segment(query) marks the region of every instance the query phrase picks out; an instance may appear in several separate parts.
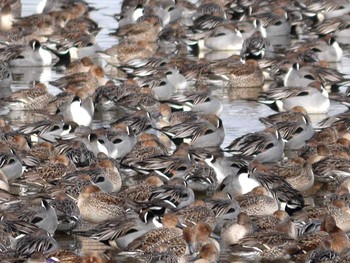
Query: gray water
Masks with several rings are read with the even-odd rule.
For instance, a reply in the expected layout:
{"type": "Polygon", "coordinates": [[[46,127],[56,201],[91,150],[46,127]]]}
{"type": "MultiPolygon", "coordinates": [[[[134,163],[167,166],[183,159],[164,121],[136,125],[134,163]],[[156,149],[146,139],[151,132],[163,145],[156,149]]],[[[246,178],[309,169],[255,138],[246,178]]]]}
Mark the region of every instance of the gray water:
{"type": "MultiPolygon", "coordinates": [[[[275,113],[268,107],[248,99],[256,99],[258,92],[262,89],[253,89],[231,90],[218,87],[214,92],[215,95],[221,98],[224,104],[224,109],[221,115],[226,131],[226,137],[222,147],[227,146],[233,139],[250,132],[262,130],[265,127],[258,121],[259,117],[266,116],[275,113]]],[[[120,1],[99,0],[86,0],[94,7],[99,10],[90,13],[93,20],[97,22],[102,29],[96,37],[97,48],[102,50],[110,47],[118,42],[117,39],[108,35],[112,31],[117,28],[118,24],[112,17],[113,14],[120,12],[120,1]]],[[[31,81],[40,81],[46,84],[50,81],[61,77],[62,73],[58,70],[47,67],[43,68],[36,68],[11,68],[15,79],[11,88],[14,91],[19,89],[28,88],[31,81]]],[[[82,253],[85,251],[92,252],[91,249],[98,250],[104,250],[106,247],[89,239],[83,241],[79,238],[71,236],[60,236],[58,239],[62,248],[70,249],[82,253]]],[[[2,111],[0,113],[10,124],[18,127],[26,123],[38,121],[43,117],[38,114],[19,112],[12,112],[2,111]]],[[[326,115],[311,115],[312,122],[316,125],[318,121],[326,117],[346,110],[346,108],[337,102],[332,102],[330,112],[326,115]]],[[[36,12],[36,7],[39,1],[31,0],[23,0],[23,10],[22,15],[26,16],[36,12]]],[[[342,73],[350,74],[350,64],[349,51],[345,50],[345,56],[342,62],[332,66],[339,68],[342,73]]],[[[122,262],[134,262],[133,257],[116,255],[112,253],[112,257],[116,257],[122,262]]],[[[113,117],[112,113],[108,113],[96,119],[96,123],[100,122],[102,117],[105,121],[113,117]]],[[[222,259],[238,262],[231,258],[226,251],[222,251],[222,259]]],[[[60,91],[52,86],[48,85],[50,93],[56,94],[60,91]]],[[[103,65],[105,65],[105,61],[98,61],[103,65]]]]}

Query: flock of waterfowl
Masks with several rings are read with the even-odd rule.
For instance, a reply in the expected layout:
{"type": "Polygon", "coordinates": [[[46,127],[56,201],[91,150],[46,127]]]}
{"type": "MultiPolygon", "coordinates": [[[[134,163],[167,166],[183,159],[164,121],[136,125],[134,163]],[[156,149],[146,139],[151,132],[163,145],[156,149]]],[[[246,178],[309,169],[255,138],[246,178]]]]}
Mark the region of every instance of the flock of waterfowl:
{"type": "Polygon", "coordinates": [[[22,17],[20,0],[1,0],[0,5],[0,88],[6,91],[0,99],[1,112],[30,112],[29,118],[24,125],[13,125],[5,114],[0,122],[0,262],[197,262],[350,262],[350,167],[349,111],[325,118],[319,123],[312,123],[310,114],[327,114],[333,100],[349,105],[349,78],[334,67],[343,57],[343,49],[350,40],[350,1],[276,0],[132,0],[123,2],[120,13],[114,16],[116,30],[109,33],[119,42],[105,50],[99,48],[95,38],[102,28],[88,16],[90,12],[103,12],[83,0],[43,1],[38,6],[38,14],[22,17]],[[265,104],[277,112],[259,119],[266,129],[237,137],[228,145],[223,145],[227,131],[220,114],[225,110],[221,99],[212,90],[234,90],[238,93],[257,88],[262,89],[254,103],[265,104]],[[14,71],[18,68],[50,67],[65,74],[44,84],[36,80],[19,89],[13,89],[14,71]],[[105,253],[92,245],[87,249],[68,248],[57,240],[63,235],[73,239],[89,240],[105,246],[105,253]],[[115,112],[110,119],[97,120],[97,113],[115,112]],[[292,41],[283,44],[275,42],[276,37],[286,37],[292,41]],[[48,87],[54,87],[61,91],[54,95],[48,87]],[[34,121],[34,116],[41,116],[41,121],[34,121]]]}

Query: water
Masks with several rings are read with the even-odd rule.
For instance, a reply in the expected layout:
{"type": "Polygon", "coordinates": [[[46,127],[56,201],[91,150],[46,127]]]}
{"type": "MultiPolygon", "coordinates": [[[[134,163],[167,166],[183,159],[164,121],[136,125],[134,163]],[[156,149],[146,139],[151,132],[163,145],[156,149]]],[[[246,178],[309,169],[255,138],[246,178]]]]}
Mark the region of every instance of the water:
{"type": "MultiPolygon", "coordinates": [[[[261,89],[227,89],[218,87],[214,90],[214,94],[222,99],[224,105],[224,109],[221,115],[226,131],[226,137],[222,147],[227,146],[232,140],[249,132],[255,132],[265,128],[259,121],[259,117],[267,116],[274,113],[270,108],[254,101],[261,89]]],[[[90,12],[92,20],[97,22],[102,29],[96,37],[97,48],[102,50],[110,47],[118,42],[116,38],[108,35],[119,26],[112,16],[120,11],[120,1],[114,1],[112,5],[110,0],[97,1],[89,0],[87,1],[98,10],[90,12]]],[[[62,72],[57,68],[12,68],[14,80],[13,84],[11,88],[13,91],[29,87],[29,83],[33,81],[40,81],[46,84],[51,80],[54,80],[62,76],[62,72]]],[[[107,248],[98,242],[95,242],[90,239],[81,240],[80,238],[66,235],[57,237],[62,248],[71,249],[81,253],[88,251],[92,248],[96,251],[102,251],[107,248]]],[[[0,114],[12,125],[16,127],[31,122],[38,121],[46,117],[38,113],[18,112],[9,112],[4,109],[0,109],[0,114]]],[[[326,117],[346,110],[346,108],[337,102],[332,101],[330,112],[326,115],[315,115],[311,116],[312,122],[316,125],[318,121],[326,117]]],[[[345,55],[343,61],[333,66],[339,68],[342,73],[350,74],[350,58],[348,50],[345,50],[345,55]]],[[[23,16],[27,16],[36,12],[36,8],[38,1],[23,0],[23,16]]],[[[114,118],[113,112],[107,112],[96,117],[95,124],[99,124],[101,120],[110,120],[114,118]]],[[[132,257],[118,255],[118,260],[122,262],[135,262],[132,257]]],[[[222,259],[229,260],[234,263],[235,261],[226,250],[222,254],[222,259]]],[[[49,90],[52,94],[56,94],[60,91],[52,86],[48,85],[49,90]]],[[[278,43],[282,42],[286,39],[275,39],[278,43]]],[[[2,90],[2,94],[7,94],[11,92],[2,90]]],[[[103,65],[105,65],[105,61],[98,61],[103,65]]],[[[208,57],[213,54],[203,54],[208,57]]],[[[115,252],[112,256],[116,257],[115,252]]]]}

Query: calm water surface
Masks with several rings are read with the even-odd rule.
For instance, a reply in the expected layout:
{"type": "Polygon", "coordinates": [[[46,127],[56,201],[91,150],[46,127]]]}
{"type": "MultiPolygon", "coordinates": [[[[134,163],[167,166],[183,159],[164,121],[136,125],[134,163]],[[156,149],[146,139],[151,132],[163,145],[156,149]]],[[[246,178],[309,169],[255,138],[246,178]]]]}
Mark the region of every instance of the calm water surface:
{"type": "MultiPolygon", "coordinates": [[[[261,130],[265,127],[258,121],[259,117],[270,115],[274,112],[264,105],[245,99],[255,99],[260,89],[234,90],[223,89],[219,87],[215,89],[214,94],[221,98],[224,104],[224,109],[221,116],[227,133],[223,146],[227,146],[233,139],[247,133],[261,130]]],[[[102,29],[96,37],[96,41],[99,49],[106,49],[117,43],[117,39],[108,35],[113,29],[117,28],[117,23],[111,16],[116,13],[120,13],[120,1],[110,1],[86,0],[99,11],[91,12],[91,18],[97,22],[102,29]]],[[[11,89],[16,90],[24,88],[28,88],[31,81],[40,81],[48,84],[48,81],[57,79],[62,76],[61,70],[48,68],[12,68],[14,79],[11,89]]],[[[57,238],[63,248],[75,250],[81,252],[88,251],[92,249],[97,250],[106,248],[99,243],[89,239],[81,240],[80,238],[69,236],[61,236],[57,238]]],[[[3,115],[13,126],[19,126],[29,122],[33,122],[39,120],[44,117],[36,114],[19,112],[9,112],[0,109],[0,115],[3,115]]],[[[23,0],[23,16],[29,15],[35,13],[38,1],[23,0]]],[[[343,62],[333,66],[338,68],[343,73],[350,74],[350,60],[349,55],[345,55],[343,62]]],[[[346,110],[346,108],[337,102],[332,102],[328,115],[333,115],[346,110]]],[[[97,125],[102,121],[108,122],[113,117],[113,113],[109,112],[96,117],[95,124],[97,125]]],[[[240,262],[232,258],[227,251],[223,251],[221,258],[233,262],[240,262]]],[[[315,125],[327,115],[312,115],[312,120],[315,125]]],[[[116,256],[123,262],[134,262],[134,260],[128,256],[121,256],[116,256]]],[[[49,85],[50,92],[56,94],[60,91],[49,85]]],[[[349,54],[349,50],[345,50],[344,54],[349,54]]],[[[1,91],[5,94],[12,91],[1,91]]],[[[282,39],[276,39],[276,41],[285,41],[282,39]]],[[[112,256],[116,257],[114,251],[112,256]]],[[[99,62],[104,65],[103,61],[99,62]]]]}

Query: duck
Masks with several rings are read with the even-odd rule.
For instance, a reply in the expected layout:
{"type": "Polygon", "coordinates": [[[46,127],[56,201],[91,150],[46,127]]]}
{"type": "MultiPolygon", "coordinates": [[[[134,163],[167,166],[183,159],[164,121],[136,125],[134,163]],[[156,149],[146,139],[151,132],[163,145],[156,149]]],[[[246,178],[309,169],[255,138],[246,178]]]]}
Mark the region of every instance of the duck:
{"type": "Polygon", "coordinates": [[[7,62],[1,62],[0,65],[0,87],[3,88],[9,88],[11,85],[13,80],[11,71],[7,62]]]}
{"type": "Polygon", "coordinates": [[[235,139],[225,148],[228,152],[232,152],[234,154],[240,154],[244,156],[254,156],[255,159],[263,163],[274,162],[281,160],[284,154],[285,143],[279,131],[274,128],[268,128],[263,131],[253,133],[249,133],[235,139]]]}
{"type": "Polygon", "coordinates": [[[22,220],[26,222],[31,223],[46,231],[50,234],[48,235],[53,235],[57,229],[58,223],[57,215],[55,209],[51,206],[47,200],[43,199],[42,199],[40,203],[40,207],[31,207],[26,209],[22,209],[19,213],[19,211],[15,211],[14,214],[19,218],[17,219],[22,220]]]}
{"type": "Polygon", "coordinates": [[[302,192],[308,190],[313,186],[314,182],[314,174],[312,168],[312,164],[307,161],[301,157],[298,157],[293,159],[281,162],[271,167],[271,171],[275,174],[282,177],[284,179],[290,184],[292,188],[302,192]]]}
{"type": "Polygon", "coordinates": [[[274,110],[282,112],[283,111],[291,110],[293,107],[300,106],[304,108],[308,114],[319,114],[328,113],[330,106],[330,102],[328,93],[322,85],[321,83],[316,81],[311,83],[306,87],[284,88],[280,88],[270,89],[269,91],[261,93],[259,100],[259,102],[265,104],[274,110]]]}
{"type": "Polygon", "coordinates": [[[119,124],[113,124],[110,128],[105,130],[103,135],[97,135],[97,140],[101,147],[105,147],[107,152],[108,156],[115,159],[121,159],[125,157],[132,149],[136,143],[137,139],[131,128],[127,125],[121,123],[119,124]]]}
{"type": "Polygon", "coordinates": [[[123,42],[119,44],[113,46],[103,51],[99,51],[99,54],[101,54],[101,57],[105,59],[108,63],[115,66],[119,66],[123,65],[130,60],[137,58],[148,58],[154,56],[156,52],[156,48],[158,48],[157,44],[153,43],[148,43],[144,41],[139,41],[135,43],[131,43],[123,42]]]}
{"type": "Polygon", "coordinates": [[[65,102],[59,107],[58,112],[63,118],[64,122],[73,122],[83,126],[89,127],[92,123],[93,119],[93,115],[95,110],[92,97],[88,95],[82,90],[78,90],[71,100],[65,102]]]}
{"type": "Polygon", "coordinates": [[[268,191],[265,187],[261,186],[257,186],[250,192],[246,194],[239,196],[235,198],[237,202],[238,202],[242,212],[244,212],[248,214],[249,215],[265,215],[272,214],[276,211],[278,210],[278,205],[276,201],[273,197],[269,196],[269,192],[268,191]]]}
{"type": "Polygon", "coordinates": [[[161,223],[159,218],[152,213],[146,215],[133,213],[129,213],[119,218],[111,220],[104,221],[98,224],[94,227],[86,230],[84,229],[80,230],[78,229],[72,231],[76,234],[89,237],[97,240],[101,242],[106,243],[113,247],[116,247],[120,249],[127,249],[131,242],[147,233],[152,230],[162,227],[162,223],[161,223]]]}
{"type": "Polygon", "coordinates": [[[248,59],[243,63],[214,63],[212,67],[213,74],[217,77],[220,76],[226,84],[226,86],[234,88],[248,88],[261,87],[264,83],[264,77],[262,72],[256,60],[248,59]]]}
{"type": "Polygon", "coordinates": [[[35,86],[29,89],[24,89],[14,92],[7,97],[3,98],[3,102],[7,108],[13,111],[26,110],[40,110],[44,109],[49,102],[53,99],[53,95],[49,93],[45,84],[41,83],[36,83],[35,86]]]}
{"type": "Polygon", "coordinates": [[[2,59],[2,61],[7,61],[10,66],[23,67],[43,67],[50,66],[53,60],[51,53],[43,48],[41,44],[38,40],[34,39],[29,42],[29,45],[20,45],[14,46],[1,50],[0,51],[0,56],[2,59]]]}
{"type": "Polygon", "coordinates": [[[78,205],[81,217],[85,220],[91,222],[95,223],[99,223],[105,220],[114,219],[126,213],[122,206],[123,202],[120,198],[114,196],[106,193],[102,192],[100,188],[94,185],[90,185],[83,189],[79,195],[78,200],[78,205]]]}
{"type": "Polygon", "coordinates": [[[223,126],[222,121],[219,117],[214,114],[207,115],[203,115],[197,122],[193,123],[191,122],[178,124],[173,126],[164,127],[160,130],[171,138],[173,141],[177,139],[189,139],[189,144],[193,147],[217,147],[221,145],[224,139],[225,135],[225,131],[223,126]]]}
{"type": "Polygon", "coordinates": [[[58,244],[56,240],[46,231],[42,229],[40,229],[30,234],[19,237],[14,241],[13,247],[16,256],[28,256],[32,254],[36,251],[38,252],[49,253],[54,251],[58,249],[58,244]]]}
{"type": "Polygon", "coordinates": [[[237,244],[239,241],[241,239],[247,235],[251,234],[254,230],[252,221],[250,217],[244,212],[242,212],[238,215],[236,220],[231,220],[226,222],[221,230],[220,236],[225,245],[230,245],[237,244]]]}
{"type": "Polygon", "coordinates": [[[163,227],[148,231],[143,235],[135,239],[128,245],[128,249],[132,251],[139,249],[146,253],[149,252],[156,251],[163,242],[170,240],[175,237],[182,236],[182,229],[178,227],[180,224],[179,220],[176,215],[168,214],[164,214],[162,221],[163,227]]]}

